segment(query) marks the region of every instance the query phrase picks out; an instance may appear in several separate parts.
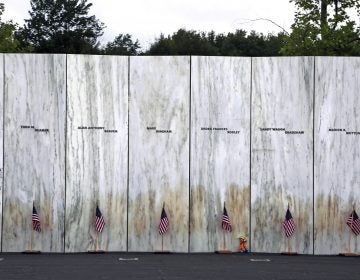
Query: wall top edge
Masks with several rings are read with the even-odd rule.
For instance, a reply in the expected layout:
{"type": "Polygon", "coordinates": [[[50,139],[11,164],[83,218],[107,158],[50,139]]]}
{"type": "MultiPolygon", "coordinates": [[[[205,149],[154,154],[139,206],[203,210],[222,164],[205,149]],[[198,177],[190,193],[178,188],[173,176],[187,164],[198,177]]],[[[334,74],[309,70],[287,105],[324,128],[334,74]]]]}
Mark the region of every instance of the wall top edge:
{"type": "Polygon", "coordinates": [[[220,58],[243,58],[260,59],[264,59],[268,58],[277,59],[300,58],[317,58],[315,59],[324,58],[328,58],[326,59],[332,58],[336,59],[351,58],[360,58],[359,56],[258,56],[254,57],[250,56],[218,56],[214,55],[210,56],[200,55],[145,55],[141,56],[131,55],[113,55],[91,54],[75,54],[53,53],[0,53],[0,55],[7,55],[11,56],[16,55],[29,55],[40,56],[44,55],[65,56],[74,56],[105,57],[125,57],[136,58],[149,57],[153,58],[160,57],[192,57],[197,58],[197,57],[201,58],[205,57],[220,58]]]}

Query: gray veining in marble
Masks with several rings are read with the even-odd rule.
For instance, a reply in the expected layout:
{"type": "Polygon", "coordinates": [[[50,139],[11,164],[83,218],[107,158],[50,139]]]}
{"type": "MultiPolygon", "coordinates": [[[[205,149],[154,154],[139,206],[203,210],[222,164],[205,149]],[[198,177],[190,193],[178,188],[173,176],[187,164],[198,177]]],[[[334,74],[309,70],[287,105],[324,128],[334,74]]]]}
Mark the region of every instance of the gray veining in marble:
{"type": "Polygon", "coordinates": [[[66,218],[66,228],[65,248],[66,252],[78,252],[95,249],[96,233],[94,225],[96,204],[98,204],[106,223],[104,230],[100,236],[100,248],[107,251],[126,251],[127,215],[127,176],[128,138],[127,134],[128,118],[128,57],[106,56],[68,55],[67,71],[68,83],[67,148],[67,159],[66,218]]]}
{"type": "Polygon", "coordinates": [[[354,252],[360,253],[360,240],[353,235],[345,223],[354,206],[360,215],[360,174],[359,170],[360,162],[360,97],[359,93],[360,83],[360,58],[350,57],[317,57],[315,63],[315,140],[315,184],[314,188],[315,198],[315,254],[336,254],[350,250],[354,252]],[[346,131],[329,131],[329,129],[341,129],[346,131]]]}
{"type": "Polygon", "coordinates": [[[236,251],[240,241],[236,238],[239,234],[249,236],[250,204],[250,99],[251,67],[251,58],[207,57],[192,57],[191,89],[191,153],[190,172],[191,176],[190,221],[190,252],[213,252],[224,247],[224,232],[221,227],[221,223],[224,201],[233,227],[232,233],[226,233],[226,247],[232,251],[236,251]],[[217,130],[225,127],[228,130],[217,130]]]}
{"type": "Polygon", "coordinates": [[[313,146],[313,78],[314,68],[313,57],[299,57],[277,58],[253,58],[252,97],[252,113],[251,198],[251,217],[252,251],[259,252],[278,252],[287,250],[287,241],[282,226],[288,203],[296,225],[296,233],[291,240],[292,250],[301,253],[311,254],[313,249],[313,146]],[[282,130],[261,131],[261,128],[282,128],[288,131],[303,131],[305,134],[287,134],[282,130]]]}
{"type": "MultiPolygon", "coordinates": [[[[3,137],[3,113],[4,108],[3,104],[4,96],[4,67],[3,63],[4,59],[4,55],[0,53],[0,215],[2,218],[3,188],[3,137]]],[[[0,238],[1,240],[2,230],[2,223],[0,223],[0,238]]]]}
{"type": "Polygon", "coordinates": [[[40,217],[42,233],[34,233],[33,249],[49,252],[63,252],[64,231],[65,185],[65,126],[66,74],[65,70],[66,60],[66,55],[10,54],[5,54],[5,120],[4,135],[5,139],[4,194],[3,221],[3,252],[18,252],[29,248],[30,244],[32,223],[31,218],[33,201],[40,217]],[[40,131],[44,129],[49,131],[40,131]]]}
{"type": "Polygon", "coordinates": [[[170,230],[164,237],[164,249],[172,251],[183,252],[188,252],[189,218],[189,120],[190,78],[190,57],[130,57],[130,99],[129,134],[130,138],[129,157],[129,223],[128,228],[129,234],[128,251],[152,251],[161,249],[161,236],[157,233],[163,201],[170,221],[170,230]],[[171,130],[171,133],[160,133],[165,130],[171,130]]]}

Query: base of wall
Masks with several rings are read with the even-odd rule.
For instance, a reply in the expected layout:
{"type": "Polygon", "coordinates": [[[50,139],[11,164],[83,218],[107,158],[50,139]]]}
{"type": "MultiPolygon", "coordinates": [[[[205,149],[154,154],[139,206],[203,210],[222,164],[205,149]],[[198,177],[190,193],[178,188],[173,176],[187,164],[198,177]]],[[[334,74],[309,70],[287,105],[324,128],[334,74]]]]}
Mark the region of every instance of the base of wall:
{"type": "Polygon", "coordinates": [[[349,253],[339,253],[339,256],[350,257],[359,257],[360,255],[355,253],[351,253],[347,252],[349,253]]]}
{"type": "Polygon", "coordinates": [[[155,251],[154,254],[169,254],[172,252],[168,251],[155,251]]]}
{"type": "Polygon", "coordinates": [[[281,252],[281,255],[294,256],[299,254],[296,252],[281,252]]]}
{"type": "Polygon", "coordinates": [[[88,253],[91,254],[103,254],[106,252],[102,250],[89,250],[88,253]]]}
{"type": "Polygon", "coordinates": [[[40,254],[41,252],[42,251],[32,250],[26,250],[21,253],[26,254],[40,254]]]}
{"type": "Polygon", "coordinates": [[[220,254],[232,254],[232,251],[228,250],[218,250],[216,251],[215,252],[215,253],[220,254]]]}

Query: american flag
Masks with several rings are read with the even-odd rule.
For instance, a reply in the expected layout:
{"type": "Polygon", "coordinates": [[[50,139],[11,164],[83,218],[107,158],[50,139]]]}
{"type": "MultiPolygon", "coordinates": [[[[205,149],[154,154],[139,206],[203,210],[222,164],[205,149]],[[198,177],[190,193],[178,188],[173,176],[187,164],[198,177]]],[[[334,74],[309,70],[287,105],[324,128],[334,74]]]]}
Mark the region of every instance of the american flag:
{"type": "Polygon", "coordinates": [[[159,234],[162,235],[166,233],[168,231],[169,227],[169,221],[167,215],[165,211],[164,206],[163,206],[160,220],[159,227],[159,234]]]}
{"type": "Polygon", "coordinates": [[[283,227],[285,232],[286,237],[290,237],[294,234],[295,230],[295,226],[293,218],[289,209],[288,208],[286,213],[285,220],[283,223],[283,227]]]}
{"type": "Polygon", "coordinates": [[[228,215],[225,207],[224,205],[222,220],[222,228],[227,231],[231,232],[232,230],[232,226],[228,215]]]}
{"type": "Polygon", "coordinates": [[[360,233],[360,220],[355,210],[353,210],[353,211],[348,218],[346,224],[348,225],[355,235],[359,235],[360,233]]]}
{"type": "Polygon", "coordinates": [[[32,224],[33,230],[38,231],[36,232],[41,232],[41,228],[39,216],[37,213],[37,212],[34,206],[33,205],[32,218],[32,224]]]}
{"type": "Polygon", "coordinates": [[[100,232],[100,234],[103,230],[105,225],[105,221],[102,215],[98,206],[96,208],[96,214],[95,227],[96,231],[100,232]]]}

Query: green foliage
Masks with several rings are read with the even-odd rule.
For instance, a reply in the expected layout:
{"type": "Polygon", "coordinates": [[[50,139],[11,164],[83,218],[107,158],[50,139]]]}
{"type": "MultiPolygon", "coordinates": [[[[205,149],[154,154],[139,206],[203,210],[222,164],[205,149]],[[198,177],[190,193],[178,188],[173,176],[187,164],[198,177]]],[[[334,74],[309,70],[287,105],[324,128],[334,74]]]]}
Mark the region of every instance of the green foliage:
{"type": "Polygon", "coordinates": [[[285,41],[285,46],[281,49],[281,54],[288,55],[360,55],[360,30],[355,21],[350,18],[349,13],[350,10],[356,10],[357,14],[360,15],[360,1],[356,0],[289,0],[296,5],[295,19],[290,36],[285,41]]]}
{"type": "Polygon", "coordinates": [[[217,50],[209,41],[205,33],[201,32],[192,31],[188,31],[184,29],[180,29],[171,36],[165,37],[162,33],[160,36],[155,42],[155,43],[151,45],[149,51],[145,54],[152,55],[216,55],[218,54],[217,50]]]}
{"type": "Polygon", "coordinates": [[[113,40],[115,41],[111,42],[107,43],[107,44],[103,50],[103,53],[107,55],[137,55],[140,48],[140,45],[137,39],[134,43],[133,41],[130,34],[120,34],[113,40]]]}
{"type": "Polygon", "coordinates": [[[283,44],[285,36],[282,32],[277,35],[270,34],[266,36],[259,34],[254,31],[247,35],[247,32],[243,30],[236,30],[235,33],[221,34],[216,35],[214,31],[207,33],[204,32],[188,31],[184,29],[180,29],[172,35],[166,37],[162,35],[152,44],[147,52],[144,53],[147,55],[203,55],[214,56],[218,55],[225,56],[277,56],[283,44]]]}
{"type": "Polygon", "coordinates": [[[15,53],[16,52],[30,52],[31,48],[27,47],[23,48],[20,46],[20,42],[15,38],[15,32],[18,26],[11,21],[6,22],[2,22],[1,17],[3,15],[5,8],[3,3],[0,3],[0,52],[2,53],[11,52],[15,53]]]}
{"type": "Polygon", "coordinates": [[[25,20],[25,26],[21,28],[17,34],[18,37],[23,43],[32,45],[36,52],[55,53],[97,53],[99,44],[98,39],[103,33],[104,24],[97,19],[94,15],[88,16],[89,9],[93,5],[85,0],[31,0],[31,4],[30,19],[25,20]]]}

